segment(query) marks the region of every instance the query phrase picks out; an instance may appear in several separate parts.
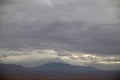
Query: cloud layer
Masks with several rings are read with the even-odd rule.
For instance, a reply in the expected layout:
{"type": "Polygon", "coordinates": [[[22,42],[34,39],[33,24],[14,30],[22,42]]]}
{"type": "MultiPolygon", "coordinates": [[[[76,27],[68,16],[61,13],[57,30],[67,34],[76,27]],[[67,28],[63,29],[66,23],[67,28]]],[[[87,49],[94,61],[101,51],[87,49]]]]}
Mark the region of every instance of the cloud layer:
{"type": "Polygon", "coordinates": [[[25,66],[36,66],[44,64],[49,62],[58,59],[64,62],[68,63],[72,65],[89,66],[107,70],[120,69],[120,9],[119,11],[120,7],[119,0],[1,0],[0,3],[0,63],[8,63],[19,64],[25,66]]]}
{"type": "Polygon", "coordinates": [[[120,18],[119,20],[120,15],[119,8],[117,0],[111,1],[113,0],[6,0],[3,2],[2,0],[2,3],[0,11],[0,24],[1,22],[0,29],[0,48],[22,48],[43,49],[48,49],[63,50],[78,51],[90,53],[107,54],[119,54],[120,52],[119,47],[120,49],[120,18]]]}
{"type": "Polygon", "coordinates": [[[60,61],[71,64],[71,65],[88,66],[95,67],[99,69],[110,70],[116,70],[120,69],[120,56],[118,55],[110,55],[112,56],[104,55],[95,55],[87,53],[78,52],[62,51],[46,50],[39,50],[25,49],[13,50],[7,49],[5,50],[1,49],[0,52],[1,53],[0,56],[0,63],[2,63],[17,64],[30,67],[34,66],[38,66],[43,64],[48,63],[52,61],[60,62],[60,61]]]}

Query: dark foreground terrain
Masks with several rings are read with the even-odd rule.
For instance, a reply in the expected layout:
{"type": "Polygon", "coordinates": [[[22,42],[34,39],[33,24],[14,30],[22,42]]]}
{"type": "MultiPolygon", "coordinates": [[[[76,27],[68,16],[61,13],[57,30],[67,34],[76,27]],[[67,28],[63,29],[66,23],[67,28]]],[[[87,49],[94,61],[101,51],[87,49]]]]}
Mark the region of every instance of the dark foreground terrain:
{"type": "Polygon", "coordinates": [[[5,75],[0,77],[0,80],[120,80],[120,78],[119,77],[114,75],[113,77],[113,75],[105,74],[69,74],[65,75],[67,74],[63,74],[49,75],[38,74],[24,73],[18,73],[20,74],[15,74],[5,75]]]}
{"type": "Polygon", "coordinates": [[[105,71],[94,69],[94,68],[73,66],[67,64],[57,63],[51,63],[53,64],[49,63],[51,64],[47,64],[40,66],[32,68],[28,68],[16,65],[10,64],[0,64],[0,80],[120,80],[120,72],[118,71],[105,71]]]}

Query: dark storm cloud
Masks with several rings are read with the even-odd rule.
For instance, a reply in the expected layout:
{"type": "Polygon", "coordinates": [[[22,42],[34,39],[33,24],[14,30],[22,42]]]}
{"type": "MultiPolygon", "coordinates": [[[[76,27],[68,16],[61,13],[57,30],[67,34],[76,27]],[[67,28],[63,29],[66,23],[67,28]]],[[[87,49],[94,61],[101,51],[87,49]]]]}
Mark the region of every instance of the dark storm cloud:
{"type": "Polygon", "coordinates": [[[120,9],[117,6],[110,4],[110,1],[98,0],[70,0],[62,1],[64,0],[58,1],[44,0],[40,0],[32,1],[34,0],[27,1],[29,0],[23,1],[24,0],[19,1],[15,0],[10,0],[9,4],[6,5],[2,7],[2,14],[0,14],[2,24],[1,22],[0,38],[1,36],[0,43],[0,48],[32,48],[43,49],[41,48],[48,49],[57,49],[57,50],[61,49],[74,51],[75,50],[89,53],[112,54],[119,54],[120,52],[119,47],[120,49],[120,23],[118,11],[120,9]]]}

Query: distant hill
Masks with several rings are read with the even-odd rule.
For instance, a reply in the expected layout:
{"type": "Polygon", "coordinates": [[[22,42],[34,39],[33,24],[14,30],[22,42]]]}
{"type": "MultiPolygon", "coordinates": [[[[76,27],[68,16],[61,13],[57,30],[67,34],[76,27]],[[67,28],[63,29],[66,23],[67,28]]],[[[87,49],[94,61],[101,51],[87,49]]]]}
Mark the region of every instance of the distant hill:
{"type": "Polygon", "coordinates": [[[85,67],[81,66],[74,66],[69,64],[57,62],[59,63],[55,62],[57,63],[55,63],[51,62],[53,63],[49,63],[39,66],[30,68],[33,70],[40,72],[40,71],[51,72],[86,72],[99,71],[98,69],[90,67],[87,67],[83,66],[85,67]]]}
{"type": "Polygon", "coordinates": [[[0,80],[120,80],[120,71],[109,71],[99,70],[95,68],[82,66],[75,66],[68,64],[60,62],[51,62],[40,66],[34,67],[24,67],[19,65],[11,64],[0,64],[0,80]]]}
{"type": "Polygon", "coordinates": [[[14,74],[18,74],[23,72],[24,74],[27,70],[28,72],[28,69],[19,65],[11,64],[0,64],[0,75],[5,75],[14,74]]]}

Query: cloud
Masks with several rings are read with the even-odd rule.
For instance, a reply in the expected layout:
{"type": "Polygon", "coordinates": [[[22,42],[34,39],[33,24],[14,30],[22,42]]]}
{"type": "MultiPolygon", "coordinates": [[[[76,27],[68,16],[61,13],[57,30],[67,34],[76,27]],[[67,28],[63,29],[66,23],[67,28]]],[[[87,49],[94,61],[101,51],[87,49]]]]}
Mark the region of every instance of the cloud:
{"type": "Polygon", "coordinates": [[[52,62],[50,61],[55,61],[55,59],[58,59],[66,63],[68,63],[72,65],[87,66],[95,67],[100,69],[109,70],[116,70],[120,69],[120,56],[118,55],[109,55],[111,56],[105,55],[98,55],[86,53],[79,52],[63,51],[47,50],[43,50],[27,49],[15,50],[5,49],[1,49],[0,52],[1,53],[0,58],[0,63],[2,63],[17,64],[28,67],[37,66],[47,63],[52,62]],[[6,55],[8,56],[3,56],[6,55]]]}
{"type": "Polygon", "coordinates": [[[57,58],[61,59],[63,61],[72,65],[88,66],[95,67],[100,69],[109,70],[120,69],[120,34],[120,21],[119,0],[5,0],[0,2],[0,56],[0,62],[2,63],[6,63],[19,64],[25,66],[36,66],[44,64],[49,62],[57,58]],[[5,49],[8,48],[10,49],[5,49]]]}
{"type": "Polygon", "coordinates": [[[57,0],[28,0],[19,0],[21,1],[15,0],[6,0],[6,1],[3,6],[2,4],[1,10],[2,14],[0,14],[1,23],[0,32],[0,39],[1,37],[0,44],[0,48],[17,48],[48,49],[62,50],[79,51],[88,53],[105,54],[119,54],[120,50],[119,49],[120,45],[119,41],[120,41],[120,27],[119,11],[119,7],[114,4],[109,0],[57,0]]]}
{"type": "Polygon", "coordinates": [[[51,61],[50,60],[55,58],[56,56],[57,58],[57,54],[55,54],[56,52],[52,50],[32,50],[28,49],[24,50],[20,49],[22,50],[11,50],[8,49],[4,50],[0,50],[1,55],[0,56],[1,59],[0,59],[2,63],[8,63],[17,64],[25,66],[36,66],[44,64],[47,62],[51,61]]]}

